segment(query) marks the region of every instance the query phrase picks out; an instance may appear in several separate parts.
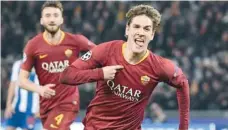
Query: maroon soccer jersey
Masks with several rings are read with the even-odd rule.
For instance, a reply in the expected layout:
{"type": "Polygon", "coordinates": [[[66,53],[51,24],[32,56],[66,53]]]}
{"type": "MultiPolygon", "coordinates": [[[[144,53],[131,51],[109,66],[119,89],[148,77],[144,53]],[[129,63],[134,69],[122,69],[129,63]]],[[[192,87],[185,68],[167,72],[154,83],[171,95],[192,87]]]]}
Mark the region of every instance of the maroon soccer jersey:
{"type": "Polygon", "coordinates": [[[69,103],[71,104],[73,103],[75,107],[69,108],[69,110],[76,110],[77,112],[79,101],[78,103],[79,96],[77,87],[68,87],[68,85],[64,85],[59,83],[59,76],[61,72],[75,60],[78,58],[80,51],[87,51],[94,47],[94,44],[88,40],[88,39],[81,35],[76,35],[69,33],[65,32],[61,32],[62,34],[61,40],[59,45],[51,45],[46,39],[45,35],[46,37],[45,33],[39,34],[28,42],[24,50],[24,61],[21,68],[25,70],[30,71],[34,65],[39,81],[40,85],[52,84],[56,84],[56,86],[52,88],[56,91],[56,95],[50,99],[40,98],[40,112],[42,116],[48,110],[62,103],[65,104],[69,103]]]}
{"type": "Polygon", "coordinates": [[[62,80],[70,84],[79,84],[98,80],[96,90],[96,95],[89,105],[86,116],[83,122],[86,130],[95,129],[100,129],[136,130],[141,129],[141,123],[144,117],[144,111],[150,97],[157,84],[160,82],[165,82],[177,88],[177,94],[180,112],[180,129],[183,130],[187,129],[188,125],[189,111],[189,93],[187,80],[180,69],[169,60],[156,55],[148,50],[147,52],[140,62],[134,65],[128,63],[124,58],[123,53],[123,49],[125,46],[124,41],[112,41],[110,42],[101,44],[87,53],[77,60],[68,68],[62,74],[63,79],[62,80]],[[112,65],[121,65],[125,67],[117,73],[114,80],[104,80],[102,69],[97,67],[111,66],[112,65]]]}

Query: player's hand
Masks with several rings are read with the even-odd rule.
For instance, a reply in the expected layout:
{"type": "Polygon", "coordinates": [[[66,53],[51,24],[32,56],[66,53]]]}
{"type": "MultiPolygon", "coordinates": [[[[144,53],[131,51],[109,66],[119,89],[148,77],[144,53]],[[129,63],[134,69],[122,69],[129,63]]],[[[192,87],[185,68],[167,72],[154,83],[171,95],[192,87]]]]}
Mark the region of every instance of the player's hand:
{"type": "Polygon", "coordinates": [[[43,97],[46,98],[50,98],[55,95],[55,90],[54,90],[50,88],[55,87],[55,84],[47,84],[43,86],[41,86],[39,94],[43,97]]]}
{"type": "Polygon", "coordinates": [[[4,117],[7,119],[13,116],[11,115],[16,112],[14,110],[14,109],[12,105],[9,105],[8,108],[7,106],[4,114],[4,117]]]}
{"type": "Polygon", "coordinates": [[[104,79],[107,80],[111,80],[115,78],[116,73],[124,68],[123,66],[119,65],[115,65],[111,66],[107,66],[102,68],[104,76],[104,79]]]}

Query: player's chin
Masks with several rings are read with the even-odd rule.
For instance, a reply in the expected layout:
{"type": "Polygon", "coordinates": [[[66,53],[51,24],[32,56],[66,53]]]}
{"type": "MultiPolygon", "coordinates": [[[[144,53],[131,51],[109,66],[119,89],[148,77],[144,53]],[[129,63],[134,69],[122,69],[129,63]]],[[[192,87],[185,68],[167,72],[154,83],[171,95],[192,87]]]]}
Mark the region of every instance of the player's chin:
{"type": "Polygon", "coordinates": [[[45,29],[50,33],[55,33],[60,29],[57,27],[51,27],[49,28],[49,27],[45,29]]]}
{"type": "Polygon", "coordinates": [[[139,53],[139,54],[143,52],[144,51],[143,48],[138,48],[136,47],[132,49],[133,53],[139,53]]]}
{"type": "Polygon", "coordinates": [[[53,26],[55,27],[50,27],[51,32],[52,31],[56,31],[54,32],[58,31],[59,27],[57,26],[53,26]]]}

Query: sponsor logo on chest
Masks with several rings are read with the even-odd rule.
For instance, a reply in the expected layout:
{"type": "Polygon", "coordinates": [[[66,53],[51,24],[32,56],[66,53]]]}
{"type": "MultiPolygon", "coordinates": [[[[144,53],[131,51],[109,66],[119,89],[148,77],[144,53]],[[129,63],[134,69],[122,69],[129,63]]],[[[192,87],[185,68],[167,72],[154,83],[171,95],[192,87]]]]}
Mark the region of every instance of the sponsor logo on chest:
{"type": "MultiPolygon", "coordinates": [[[[67,59],[71,57],[73,53],[73,51],[71,49],[67,49],[63,52],[66,57],[65,58],[66,60],[62,60],[46,61],[42,61],[41,65],[42,69],[43,69],[49,72],[50,73],[57,73],[62,72],[65,68],[69,66],[69,62],[71,61],[68,60],[67,59]]],[[[40,56],[39,54],[39,59],[42,60],[47,58],[50,56],[47,54],[41,54],[40,56]]]]}
{"type": "Polygon", "coordinates": [[[41,68],[51,73],[57,73],[62,72],[65,68],[69,66],[69,60],[65,60],[61,61],[56,61],[46,62],[42,62],[41,66],[43,67],[41,68]]]}
{"type": "Polygon", "coordinates": [[[108,79],[107,84],[114,95],[115,94],[117,96],[121,97],[121,98],[136,102],[140,100],[141,98],[142,94],[141,90],[136,89],[128,87],[129,86],[125,86],[120,84],[115,84],[115,82],[111,80],[109,80],[108,79]]]}

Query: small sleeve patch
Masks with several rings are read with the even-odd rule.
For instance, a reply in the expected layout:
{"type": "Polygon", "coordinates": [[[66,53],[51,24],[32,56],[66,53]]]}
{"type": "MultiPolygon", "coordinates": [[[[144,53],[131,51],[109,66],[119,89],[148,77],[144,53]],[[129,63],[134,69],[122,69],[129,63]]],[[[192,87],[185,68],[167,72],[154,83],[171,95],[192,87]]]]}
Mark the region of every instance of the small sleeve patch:
{"type": "Polygon", "coordinates": [[[92,55],[92,51],[88,51],[88,52],[84,54],[81,58],[81,60],[86,61],[90,59],[92,55]]]}

